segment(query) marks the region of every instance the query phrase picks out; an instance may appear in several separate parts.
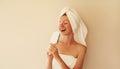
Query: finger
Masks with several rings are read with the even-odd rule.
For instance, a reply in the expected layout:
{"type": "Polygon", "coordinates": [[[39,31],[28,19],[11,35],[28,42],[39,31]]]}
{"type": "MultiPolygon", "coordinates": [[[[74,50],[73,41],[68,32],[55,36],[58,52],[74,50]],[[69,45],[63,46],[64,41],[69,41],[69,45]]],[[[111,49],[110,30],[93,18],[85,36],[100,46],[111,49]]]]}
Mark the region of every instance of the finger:
{"type": "Polygon", "coordinates": [[[56,44],[50,43],[51,46],[56,46],[56,44]]]}
{"type": "Polygon", "coordinates": [[[49,50],[51,50],[49,51],[53,53],[57,50],[56,49],[51,47],[49,50]]]}
{"type": "Polygon", "coordinates": [[[51,54],[49,49],[46,53],[48,55],[50,55],[51,54]]]}
{"type": "Polygon", "coordinates": [[[51,53],[47,51],[47,53],[46,51],[47,56],[52,56],[52,53],[51,53]]]}
{"type": "Polygon", "coordinates": [[[48,49],[52,49],[57,50],[56,46],[52,46],[48,49]]]}
{"type": "Polygon", "coordinates": [[[52,46],[50,47],[56,50],[58,48],[56,46],[52,46]]]}

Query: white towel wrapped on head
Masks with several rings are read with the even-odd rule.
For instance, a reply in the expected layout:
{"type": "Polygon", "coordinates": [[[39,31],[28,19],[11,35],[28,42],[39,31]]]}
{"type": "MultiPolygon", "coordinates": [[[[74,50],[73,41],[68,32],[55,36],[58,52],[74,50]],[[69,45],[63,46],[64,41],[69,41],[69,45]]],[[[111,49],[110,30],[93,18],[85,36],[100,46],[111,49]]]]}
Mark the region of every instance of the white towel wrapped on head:
{"type": "MultiPolygon", "coordinates": [[[[84,23],[77,12],[74,10],[68,7],[64,7],[61,11],[58,19],[58,23],[60,21],[60,17],[64,15],[65,14],[66,14],[69,20],[74,34],[74,38],[76,42],[83,44],[84,46],[88,46],[86,44],[85,38],[86,40],[87,33],[87,29],[84,23]]],[[[52,36],[52,41],[49,42],[55,41],[59,40],[54,38],[58,37],[57,38],[60,36],[52,36]],[[54,39],[54,40],[53,41],[53,39],[54,39]]],[[[54,33],[57,34],[55,33],[60,33],[58,32],[54,33]]],[[[53,35],[54,35],[54,34],[53,34],[53,35]]]]}

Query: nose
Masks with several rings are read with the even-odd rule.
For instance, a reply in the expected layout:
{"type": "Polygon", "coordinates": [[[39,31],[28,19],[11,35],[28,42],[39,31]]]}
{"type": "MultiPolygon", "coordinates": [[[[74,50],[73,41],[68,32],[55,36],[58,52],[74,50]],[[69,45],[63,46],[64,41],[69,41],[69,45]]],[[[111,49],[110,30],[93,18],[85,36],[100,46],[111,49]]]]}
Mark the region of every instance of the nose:
{"type": "Polygon", "coordinates": [[[65,26],[63,25],[65,24],[61,23],[58,25],[62,28],[65,26]]]}

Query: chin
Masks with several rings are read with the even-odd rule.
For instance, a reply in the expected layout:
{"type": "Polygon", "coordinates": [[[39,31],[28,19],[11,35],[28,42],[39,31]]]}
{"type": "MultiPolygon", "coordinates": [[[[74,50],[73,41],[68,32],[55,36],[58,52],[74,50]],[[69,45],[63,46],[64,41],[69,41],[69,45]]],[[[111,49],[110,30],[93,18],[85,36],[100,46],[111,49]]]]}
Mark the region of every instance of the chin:
{"type": "Polygon", "coordinates": [[[63,35],[69,35],[69,33],[63,32],[60,33],[63,35]]]}

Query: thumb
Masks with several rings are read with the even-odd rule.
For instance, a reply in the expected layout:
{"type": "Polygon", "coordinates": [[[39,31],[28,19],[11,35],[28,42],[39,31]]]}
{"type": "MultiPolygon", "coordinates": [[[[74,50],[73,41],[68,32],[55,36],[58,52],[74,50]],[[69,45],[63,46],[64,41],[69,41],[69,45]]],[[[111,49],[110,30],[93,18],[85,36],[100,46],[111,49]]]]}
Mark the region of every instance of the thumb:
{"type": "Polygon", "coordinates": [[[50,43],[51,46],[56,46],[56,43],[52,44],[54,43],[50,43]]]}

